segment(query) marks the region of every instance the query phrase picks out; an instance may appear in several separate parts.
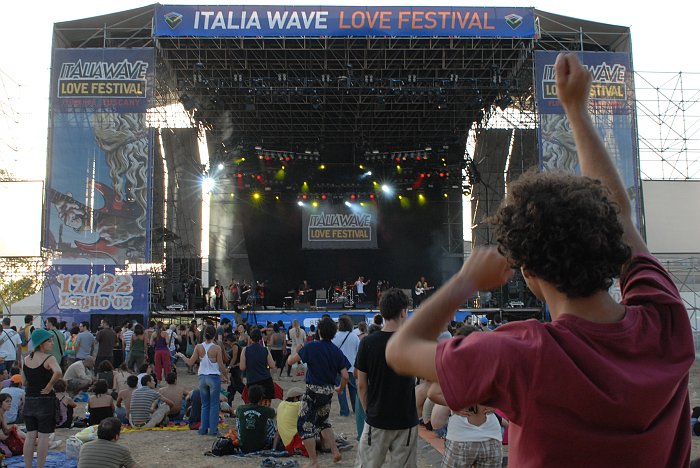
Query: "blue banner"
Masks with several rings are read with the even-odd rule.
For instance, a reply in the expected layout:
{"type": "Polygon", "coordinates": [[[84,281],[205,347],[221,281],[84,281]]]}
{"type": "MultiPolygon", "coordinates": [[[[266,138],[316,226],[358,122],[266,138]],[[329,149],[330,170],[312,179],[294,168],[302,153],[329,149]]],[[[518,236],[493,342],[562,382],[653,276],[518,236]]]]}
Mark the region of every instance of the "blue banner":
{"type": "MultiPolygon", "coordinates": [[[[618,169],[632,202],[633,209],[636,214],[636,223],[639,228],[643,219],[641,211],[639,159],[637,141],[633,72],[629,53],[595,52],[577,52],[578,57],[590,71],[593,78],[590,95],[589,106],[594,123],[618,169]]],[[[570,125],[556,94],[554,63],[559,52],[535,51],[535,76],[536,96],[539,119],[539,132],[540,165],[543,170],[561,170],[571,173],[579,173],[578,159],[570,125]]]]}
{"type": "Polygon", "coordinates": [[[43,316],[59,316],[61,320],[76,321],[89,320],[90,313],[109,314],[148,314],[148,302],[149,278],[147,274],[134,274],[117,271],[114,266],[104,265],[55,265],[46,273],[47,281],[43,291],[43,316]]]}
{"type": "Polygon", "coordinates": [[[422,7],[280,6],[209,6],[187,5],[157,5],[155,19],[155,36],[233,37],[363,37],[367,36],[386,37],[517,37],[530,38],[535,37],[534,9],[529,8],[463,7],[422,7]]]}
{"type": "Polygon", "coordinates": [[[58,262],[121,265],[149,260],[152,163],[152,134],[146,123],[146,112],[153,93],[154,49],[59,49],[54,51],[51,104],[51,132],[47,181],[44,246],[54,252],[58,262]]]}

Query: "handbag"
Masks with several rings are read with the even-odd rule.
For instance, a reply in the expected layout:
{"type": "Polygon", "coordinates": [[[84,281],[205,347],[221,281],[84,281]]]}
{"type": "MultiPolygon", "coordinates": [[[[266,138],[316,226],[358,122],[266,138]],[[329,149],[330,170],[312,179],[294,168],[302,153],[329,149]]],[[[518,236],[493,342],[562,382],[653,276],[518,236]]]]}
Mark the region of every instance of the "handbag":
{"type": "Polygon", "coordinates": [[[13,455],[21,455],[23,452],[24,444],[24,440],[18,435],[16,427],[13,426],[4,442],[7,447],[9,448],[13,455]]]}

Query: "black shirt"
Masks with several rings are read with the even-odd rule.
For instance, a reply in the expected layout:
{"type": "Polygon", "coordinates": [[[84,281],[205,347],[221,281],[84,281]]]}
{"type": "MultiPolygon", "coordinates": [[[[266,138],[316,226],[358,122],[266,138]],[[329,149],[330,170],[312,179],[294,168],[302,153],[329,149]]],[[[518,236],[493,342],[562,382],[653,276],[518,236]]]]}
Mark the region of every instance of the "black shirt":
{"type": "Polygon", "coordinates": [[[368,385],[367,396],[367,404],[365,420],[371,426],[382,429],[394,430],[412,428],[418,424],[415,394],[415,377],[398,376],[386,363],[385,353],[386,345],[394,332],[388,332],[378,331],[367,336],[361,340],[355,364],[358,370],[367,374],[368,385]]]}

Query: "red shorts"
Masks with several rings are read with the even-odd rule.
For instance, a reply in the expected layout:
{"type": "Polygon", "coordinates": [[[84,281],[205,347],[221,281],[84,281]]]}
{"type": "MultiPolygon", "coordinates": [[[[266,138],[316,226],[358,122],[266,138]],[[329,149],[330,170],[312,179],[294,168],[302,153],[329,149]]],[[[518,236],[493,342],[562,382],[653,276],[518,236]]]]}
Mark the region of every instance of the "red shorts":
{"type": "Polygon", "coordinates": [[[300,449],[299,450],[303,456],[307,457],[309,456],[298,433],[296,433],[290,443],[285,447],[288,452],[292,456],[296,454],[296,449],[300,449]]]}

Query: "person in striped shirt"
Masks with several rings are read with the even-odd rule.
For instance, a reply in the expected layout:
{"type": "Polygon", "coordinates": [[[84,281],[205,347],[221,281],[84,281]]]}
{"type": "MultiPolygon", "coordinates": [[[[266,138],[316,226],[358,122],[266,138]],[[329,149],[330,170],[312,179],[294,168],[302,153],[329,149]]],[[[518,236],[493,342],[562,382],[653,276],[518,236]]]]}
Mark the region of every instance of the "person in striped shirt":
{"type": "Polygon", "coordinates": [[[131,343],[134,332],[132,328],[133,324],[129,321],[126,321],[122,329],[122,333],[124,345],[124,362],[128,362],[129,355],[131,347],[131,343]]]}
{"type": "Polygon", "coordinates": [[[108,468],[139,468],[138,464],[134,461],[129,450],[125,447],[117,443],[120,437],[121,425],[120,421],[114,417],[110,417],[101,421],[97,429],[97,439],[84,444],[81,448],[78,465],[78,468],[91,468],[95,467],[108,468]]]}

